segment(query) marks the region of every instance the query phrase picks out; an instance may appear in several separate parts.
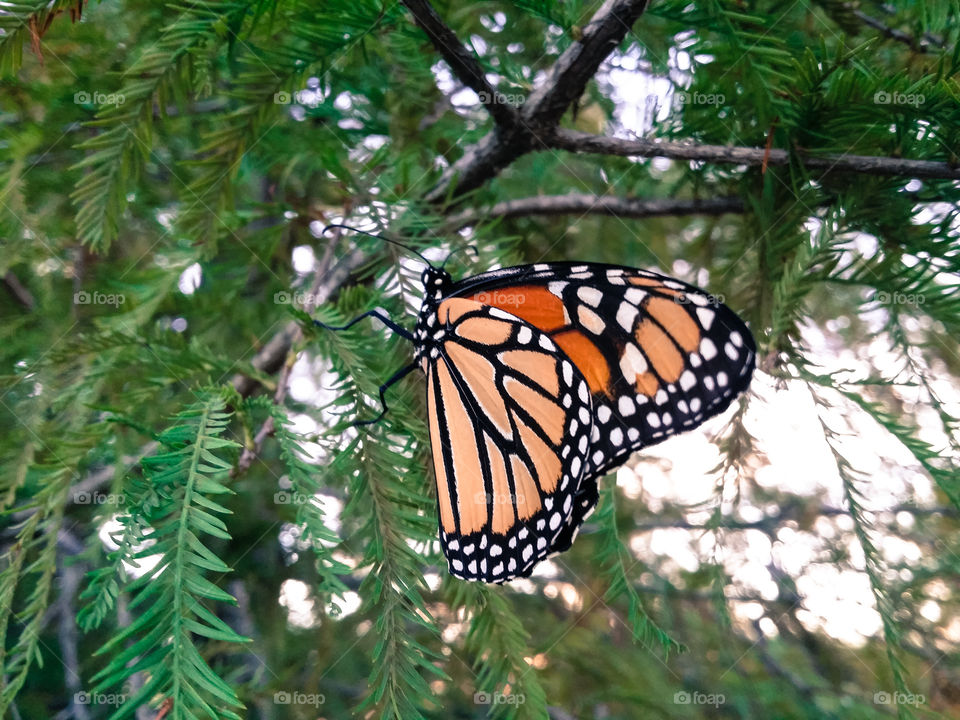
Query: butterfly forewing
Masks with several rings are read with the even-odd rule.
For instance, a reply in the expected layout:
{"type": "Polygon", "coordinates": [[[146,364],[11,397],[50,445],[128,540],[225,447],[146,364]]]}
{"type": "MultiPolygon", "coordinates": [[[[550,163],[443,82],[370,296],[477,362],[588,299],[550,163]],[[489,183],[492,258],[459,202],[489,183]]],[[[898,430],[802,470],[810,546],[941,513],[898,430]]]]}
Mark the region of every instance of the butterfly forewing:
{"type": "Polygon", "coordinates": [[[593,418],[592,399],[587,379],[546,334],[518,316],[474,300],[448,297],[429,309],[437,315],[429,337],[424,339],[421,354],[427,377],[428,417],[437,483],[442,546],[452,574],[465,579],[498,582],[527,575],[546,555],[568,548],[574,534],[570,524],[580,522],[583,513],[574,504],[587,467],[593,418]]]}
{"type": "MultiPolygon", "coordinates": [[[[631,452],[698,425],[724,410],[747,385],[755,363],[755,344],[749,331],[738,316],[712,296],[689,284],[651,272],[614,266],[559,263],[525,266],[495,271],[467,279],[457,285],[452,293],[497,307],[534,325],[552,339],[586,379],[592,395],[593,422],[586,478],[593,478],[625,461],[631,452]]],[[[590,489],[585,481],[582,492],[590,489]]]]}

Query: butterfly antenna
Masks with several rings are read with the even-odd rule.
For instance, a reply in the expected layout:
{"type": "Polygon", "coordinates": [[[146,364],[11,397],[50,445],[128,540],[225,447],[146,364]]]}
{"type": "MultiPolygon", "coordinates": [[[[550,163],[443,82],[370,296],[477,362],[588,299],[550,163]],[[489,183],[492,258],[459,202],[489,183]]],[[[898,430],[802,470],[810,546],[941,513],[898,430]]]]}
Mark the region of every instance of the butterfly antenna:
{"type": "Polygon", "coordinates": [[[475,245],[466,245],[454,249],[446,257],[439,268],[444,269],[447,263],[456,253],[464,251],[471,251],[475,259],[479,259],[479,251],[475,245]]]}
{"type": "Polygon", "coordinates": [[[321,236],[327,233],[328,230],[335,229],[349,230],[356,233],[361,234],[398,246],[422,259],[428,266],[433,267],[433,265],[424,255],[414,248],[387,237],[342,224],[328,224],[321,233],[321,236]]]}

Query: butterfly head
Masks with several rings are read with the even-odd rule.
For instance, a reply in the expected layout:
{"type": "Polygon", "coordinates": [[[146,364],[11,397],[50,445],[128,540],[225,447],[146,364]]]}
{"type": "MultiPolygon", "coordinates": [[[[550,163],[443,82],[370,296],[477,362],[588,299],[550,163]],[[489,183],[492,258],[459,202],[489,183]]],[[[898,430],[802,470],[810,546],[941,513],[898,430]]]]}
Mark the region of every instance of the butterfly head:
{"type": "Polygon", "coordinates": [[[432,266],[428,266],[422,273],[422,280],[424,288],[424,297],[438,300],[446,294],[447,290],[452,283],[451,275],[445,269],[432,266]]]}

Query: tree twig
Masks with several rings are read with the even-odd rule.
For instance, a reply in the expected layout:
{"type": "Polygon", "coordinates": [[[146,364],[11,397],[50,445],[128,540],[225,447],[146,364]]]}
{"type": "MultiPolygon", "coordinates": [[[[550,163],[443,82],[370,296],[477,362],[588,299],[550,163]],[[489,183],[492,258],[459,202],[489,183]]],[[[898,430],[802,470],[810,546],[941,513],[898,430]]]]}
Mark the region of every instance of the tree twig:
{"type": "MultiPolygon", "coordinates": [[[[297,322],[291,321],[271,337],[255,355],[250,363],[257,369],[270,374],[278,372],[285,360],[299,328],[297,322]]],[[[330,268],[325,277],[316,282],[311,292],[314,308],[326,301],[340,286],[351,272],[361,266],[367,259],[366,254],[355,249],[330,268]]],[[[256,379],[237,373],[230,382],[242,396],[249,396],[256,388],[258,383],[256,379]]]]}
{"type": "MultiPolygon", "coordinates": [[[[768,153],[762,148],[710,145],[599,136],[569,129],[557,129],[544,139],[544,147],[579,153],[590,153],[632,157],[659,157],[745,165],[762,165],[766,156],[768,165],[789,165],[792,155],[784,149],[773,149],[768,153]]],[[[852,172],[878,175],[920,178],[960,179],[960,168],[946,162],[845,154],[831,154],[822,156],[802,155],[796,156],[807,169],[840,172],[852,172]]]]}
{"type": "MultiPolygon", "coordinates": [[[[317,264],[309,291],[304,300],[302,309],[309,313],[317,307],[321,291],[328,281],[333,258],[333,252],[338,243],[342,233],[341,228],[336,228],[322,258],[317,264]]],[[[294,322],[294,329],[289,335],[289,342],[285,361],[281,367],[273,400],[275,404],[282,405],[286,395],[289,377],[296,358],[293,347],[302,337],[302,329],[294,322]]],[[[247,470],[260,453],[265,441],[274,431],[273,416],[267,418],[255,435],[252,446],[244,448],[233,471],[234,476],[247,470]]],[[[329,293],[324,294],[324,301],[329,293]]]]}
{"type": "Polygon", "coordinates": [[[78,637],[74,599],[84,576],[84,570],[82,566],[65,561],[65,556],[76,556],[83,552],[84,544],[66,529],[60,529],[58,536],[58,550],[57,557],[60,591],[56,600],[56,605],[58,628],[58,639],[64,671],[64,684],[69,700],[69,717],[73,720],[88,720],[91,716],[85,704],[77,702],[77,694],[83,690],[81,678],[78,648],[78,637]]]}
{"type": "Polygon", "coordinates": [[[584,28],[580,39],[574,42],[557,60],[548,72],[544,82],[529,97],[522,110],[522,120],[527,127],[537,129],[556,125],[569,106],[582,95],[587,83],[596,73],[600,65],[624,38],[647,7],[647,0],[606,0],[584,28]]]}
{"type": "Polygon", "coordinates": [[[425,198],[428,202],[439,203],[458,196],[483,184],[520,156],[542,146],[542,138],[559,120],[571,103],[581,96],[588,81],[596,72],[600,64],[623,39],[646,8],[647,0],[606,0],[584,28],[579,39],[574,41],[555,62],[542,85],[532,93],[519,111],[517,122],[510,125],[498,125],[447,168],[436,185],[425,198]]]}
{"type": "Polygon", "coordinates": [[[916,52],[925,53],[930,52],[930,46],[934,45],[942,49],[944,45],[943,40],[927,33],[921,40],[906,32],[891,27],[880,20],[850,5],[847,6],[857,18],[866,25],[878,31],[884,36],[907,45],[916,52]]]}
{"type": "Polygon", "coordinates": [[[742,199],[736,196],[699,199],[652,198],[648,199],[613,196],[601,196],[574,193],[558,196],[538,196],[507,201],[496,204],[485,210],[479,209],[466,210],[448,217],[445,226],[451,230],[456,230],[476,223],[481,220],[536,215],[597,214],[636,218],[693,214],[716,215],[728,213],[742,213],[745,209],[742,199]]]}
{"type": "Polygon", "coordinates": [[[29,311],[33,310],[35,306],[35,300],[30,292],[12,271],[8,271],[3,277],[3,281],[8,290],[15,299],[29,311]]]}
{"type": "Polygon", "coordinates": [[[517,108],[506,101],[487,80],[485,71],[474,56],[458,39],[455,34],[444,22],[427,0],[401,0],[412,14],[415,22],[427,35],[432,43],[457,77],[468,87],[475,91],[497,124],[503,126],[515,125],[518,119],[517,108]]]}

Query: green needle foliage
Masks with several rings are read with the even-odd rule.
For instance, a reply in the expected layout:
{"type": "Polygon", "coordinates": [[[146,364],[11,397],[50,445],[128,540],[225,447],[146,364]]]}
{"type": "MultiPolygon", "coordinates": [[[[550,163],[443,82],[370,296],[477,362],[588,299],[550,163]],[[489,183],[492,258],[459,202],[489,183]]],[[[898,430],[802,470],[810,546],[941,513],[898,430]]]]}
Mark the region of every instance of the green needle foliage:
{"type": "Polygon", "coordinates": [[[25,0],[0,4],[0,718],[246,720],[517,718],[940,719],[960,716],[960,187],[960,6],[951,1],[652,0],[582,87],[554,65],[567,50],[582,64],[601,1],[431,2],[466,52],[452,60],[414,0],[241,0],[74,2],[25,0]],[[379,386],[413,360],[411,344],[374,319],[329,331],[376,307],[410,330],[421,302],[421,259],[398,245],[329,225],[343,223],[398,241],[461,277],[520,263],[566,260],[615,263],[665,272],[705,288],[746,318],[758,343],[758,369],[749,394],[702,429],[644,450],[600,482],[601,501],[570,550],[541,564],[534,575],[498,588],[450,578],[442,553],[422,376],[414,371],[385,394],[389,411],[375,426],[352,426],[380,414],[379,386]],[[556,148],[554,130],[660,142],[662,158],[556,148]],[[565,109],[555,128],[491,113],[476,91],[481,77],[519,112],[533,112],[546,94],[565,109]],[[608,211],[646,201],[668,205],[655,215],[608,211]],[[689,212],[693,202],[717,203],[724,211],[689,212]]]}
{"type": "MultiPolygon", "coordinates": [[[[233,689],[213,671],[197,646],[196,637],[236,644],[246,641],[210,609],[212,603],[234,603],[234,598],[207,579],[231,570],[209,547],[212,540],[231,540],[225,524],[219,516],[231,512],[213,498],[231,492],[222,482],[233,465],[224,457],[237,444],[222,437],[230,419],[223,392],[201,393],[199,400],[177,415],[177,423],[160,434],[161,452],[143,460],[144,478],[121,520],[124,529],[112,560],[117,574],[128,575],[120,566],[124,562],[141,572],[134,580],[123,577],[134,619],[99,649],[110,660],[93,679],[99,692],[118,689],[135,673],[142,673],[148,678],[134,695],[113,713],[110,718],[130,717],[139,706],[158,696],[172,704],[172,718],[238,718],[241,705],[233,689]],[[155,567],[143,566],[156,558],[155,567]]],[[[96,582],[106,587],[94,597],[93,620],[103,615],[102,606],[115,600],[117,579],[112,573],[95,575],[96,582]]]]}

